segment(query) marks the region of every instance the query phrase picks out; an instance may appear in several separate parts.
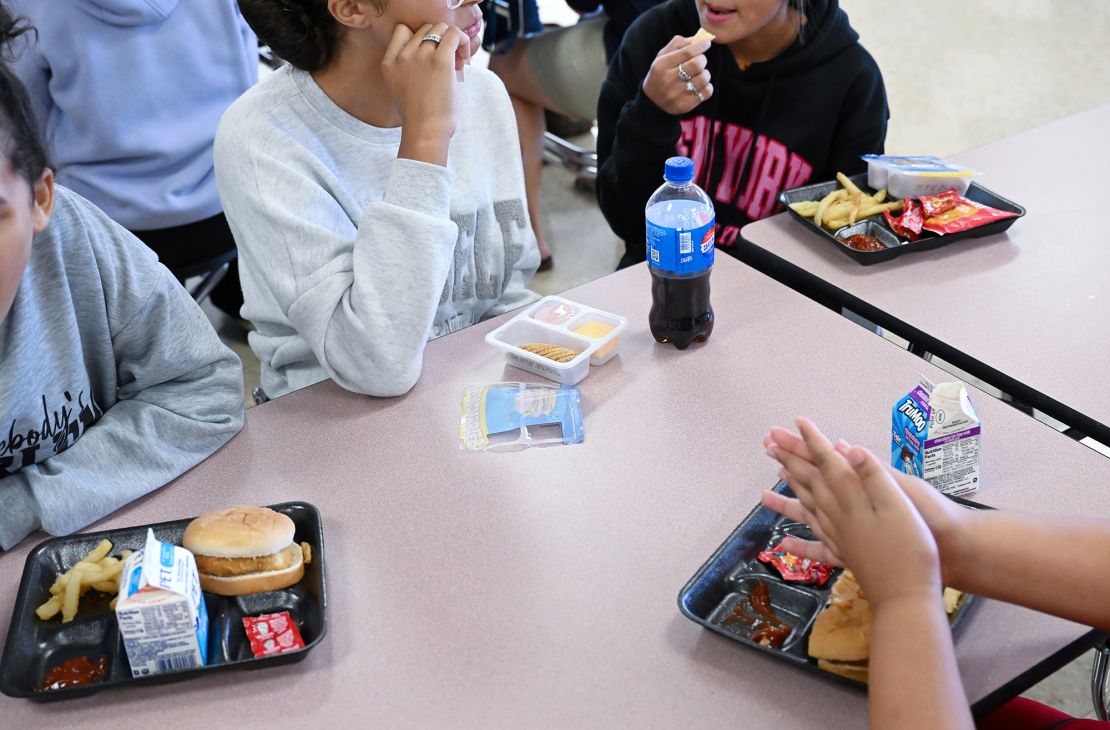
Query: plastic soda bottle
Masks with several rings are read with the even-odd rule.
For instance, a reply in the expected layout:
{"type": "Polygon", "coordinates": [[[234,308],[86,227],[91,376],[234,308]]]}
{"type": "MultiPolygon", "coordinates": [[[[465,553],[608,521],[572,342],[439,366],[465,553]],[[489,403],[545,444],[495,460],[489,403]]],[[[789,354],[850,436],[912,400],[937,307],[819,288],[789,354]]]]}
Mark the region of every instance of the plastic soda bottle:
{"type": "Polygon", "coordinates": [[[713,330],[714,315],[710,301],[710,278],[715,252],[715,216],[713,204],[708,195],[693,182],[694,168],[692,160],[685,157],[671,157],[665,163],[665,182],[649,199],[646,208],[646,235],[647,261],[652,279],[652,305],[649,316],[650,329],[657,342],[672,344],[680,350],[686,349],[691,342],[705,342],[713,330]]]}

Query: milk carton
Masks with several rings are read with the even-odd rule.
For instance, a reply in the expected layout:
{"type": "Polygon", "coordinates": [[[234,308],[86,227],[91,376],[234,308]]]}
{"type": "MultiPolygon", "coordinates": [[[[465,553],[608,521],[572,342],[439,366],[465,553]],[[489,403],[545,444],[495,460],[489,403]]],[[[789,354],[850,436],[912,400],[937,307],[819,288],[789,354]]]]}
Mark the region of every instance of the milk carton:
{"type": "Polygon", "coordinates": [[[200,667],[205,664],[207,655],[208,615],[193,554],[184,548],[158,541],[149,529],[145,546],[128,558],[124,565],[116,609],[117,620],[133,676],[145,676],[200,667]]]}
{"type": "Polygon", "coordinates": [[[923,376],[919,376],[919,384],[915,389],[897,401],[892,411],[892,434],[891,457],[893,466],[901,471],[924,479],[945,494],[956,496],[967,494],[979,489],[980,420],[964,385],[957,381],[935,385],[923,376]]]}

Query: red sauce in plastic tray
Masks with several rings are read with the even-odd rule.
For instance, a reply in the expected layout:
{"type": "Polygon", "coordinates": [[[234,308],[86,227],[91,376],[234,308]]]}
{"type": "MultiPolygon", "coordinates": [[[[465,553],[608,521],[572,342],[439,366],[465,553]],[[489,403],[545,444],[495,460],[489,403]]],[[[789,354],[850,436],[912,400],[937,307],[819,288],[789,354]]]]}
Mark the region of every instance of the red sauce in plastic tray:
{"type": "Polygon", "coordinates": [[[738,602],[729,615],[722,620],[724,624],[739,622],[748,625],[754,624],[750,639],[758,643],[765,643],[774,647],[781,647],[793,630],[775,615],[771,606],[769,591],[765,581],[759,580],[747,600],[751,607],[761,618],[754,616],[747,611],[742,600],[738,602]]]}
{"type": "Polygon", "coordinates": [[[855,234],[839,240],[856,250],[870,252],[884,250],[885,246],[875,237],[862,234],[855,234]]]}
{"type": "Polygon", "coordinates": [[[49,691],[94,684],[103,681],[107,674],[107,656],[101,656],[95,663],[86,656],[78,656],[50,669],[43,680],[37,688],[38,691],[49,691]]]}

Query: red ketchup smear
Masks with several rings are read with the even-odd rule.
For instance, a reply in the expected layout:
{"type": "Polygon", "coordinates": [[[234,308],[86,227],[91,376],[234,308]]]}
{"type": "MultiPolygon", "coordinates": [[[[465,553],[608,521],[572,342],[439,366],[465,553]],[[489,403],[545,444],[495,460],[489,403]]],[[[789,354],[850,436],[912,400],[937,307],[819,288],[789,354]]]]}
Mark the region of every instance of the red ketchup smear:
{"type": "Polygon", "coordinates": [[[723,619],[722,623],[727,624],[735,622],[753,626],[753,630],[750,636],[751,640],[761,644],[765,639],[770,646],[781,647],[792,631],[790,627],[775,615],[771,606],[769,592],[766,581],[759,580],[748,599],[750,606],[760,617],[754,616],[745,609],[743,600],[739,601],[728,616],[723,619]]]}
{"type": "Polygon", "coordinates": [[[94,684],[103,681],[107,674],[107,656],[101,656],[95,664],[86,656],[78,656],[50,669],[43,680],[37,688],[38,691],[50,691],[94,684]]]}

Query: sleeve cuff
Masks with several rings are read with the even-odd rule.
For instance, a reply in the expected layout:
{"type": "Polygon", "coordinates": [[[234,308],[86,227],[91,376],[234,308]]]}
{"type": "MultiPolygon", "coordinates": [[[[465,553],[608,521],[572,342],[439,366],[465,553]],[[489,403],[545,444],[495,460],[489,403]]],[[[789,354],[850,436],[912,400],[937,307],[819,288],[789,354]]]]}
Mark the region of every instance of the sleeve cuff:
{"type": "Polygon", "coordinates": [[[445,167],[420,161],[399,158],[394,161],[384,198],[387,203],[439,218],[449,218],[453,173],[445,167]]]}
{"type": "Polygon", "coordinates": [[[29,534],[39,528],[40,522],[37,505],[32,492],[19,473],[7,477],[0,481],[0,500],[3,504],[3,510],[0,514],[0,549],[9,550],[29,534]]]}

